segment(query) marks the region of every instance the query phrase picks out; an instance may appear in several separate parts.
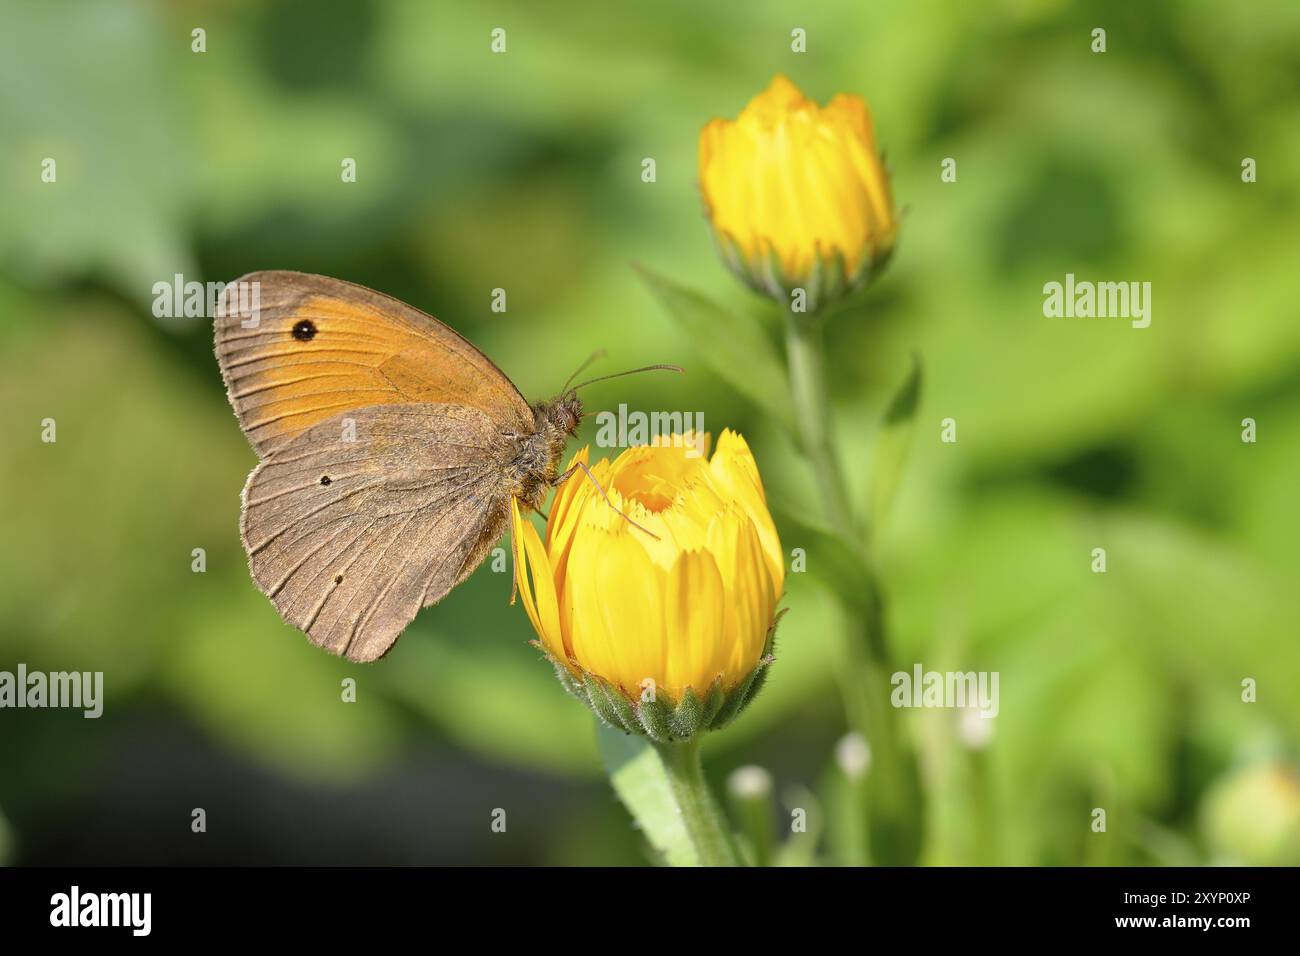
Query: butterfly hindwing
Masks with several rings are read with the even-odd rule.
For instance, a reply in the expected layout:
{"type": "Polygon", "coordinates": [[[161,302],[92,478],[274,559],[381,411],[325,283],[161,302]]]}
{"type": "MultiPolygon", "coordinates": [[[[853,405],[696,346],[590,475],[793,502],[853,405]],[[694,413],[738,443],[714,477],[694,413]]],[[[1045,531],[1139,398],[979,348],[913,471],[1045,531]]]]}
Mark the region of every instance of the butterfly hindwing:
{"type": "Polygon", "coordinates": [[[480,409],[463,405],[393,404],[362,408],[319,422],[271,453],[257,466],[246,484],[241,530],[253,577],[287,622],[306,632],[313,643],[356,661],[372,661],[385,654],[420,608],[436,602],[474,570],[506,528],[509,496],[502,478],[503,467],[517,452],[517,443],[480,409]]]}
{"type": "Polygon", "coordinates": [[[287,271],[248,273],[226,287],[215,323],[215,349],[230,400],[242,428],[262,458],[314,425],[354,408],[390,404],[427,403],[464,405],[480,409],[506,430],[524,433],[534,429],[533,411],[508,378],[470,342],[431,316],[386,295],[336,279],[287,271]]]}

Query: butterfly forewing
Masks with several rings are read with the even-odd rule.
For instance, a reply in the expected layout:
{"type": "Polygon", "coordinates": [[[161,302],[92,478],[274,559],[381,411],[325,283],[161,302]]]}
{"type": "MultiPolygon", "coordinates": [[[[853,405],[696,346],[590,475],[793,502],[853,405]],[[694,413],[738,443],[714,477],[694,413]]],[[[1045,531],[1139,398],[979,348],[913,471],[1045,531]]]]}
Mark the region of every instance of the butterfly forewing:
{"type": "Polygon", "coordinates": [[[480,409],[456,405],[396,404],[367,407],[318,423],[270,455],[253,471],[245,488],[242,532],[253,576],[286,621],[306,632],[313,643],[359,662],[382,657],[420,608],[439,600],[475,568],[505,529],[509,497],[502,489],[500,473],[518,446],[480,409]]]}
{"type": "Polygon", "coordinates": [[[386,295],[336,279],[293,272],[271,271],[247,274],[227,287],[215,324],[215,349],[230,399],[242,427],[258,454],[265,457],[311,426],[348,410],[368,406],[422,402],[470,406],[486,412],[504,431],[531,432],[535,424],[530,406],[506,376],[471,343],[431,316],[386,295]]]}

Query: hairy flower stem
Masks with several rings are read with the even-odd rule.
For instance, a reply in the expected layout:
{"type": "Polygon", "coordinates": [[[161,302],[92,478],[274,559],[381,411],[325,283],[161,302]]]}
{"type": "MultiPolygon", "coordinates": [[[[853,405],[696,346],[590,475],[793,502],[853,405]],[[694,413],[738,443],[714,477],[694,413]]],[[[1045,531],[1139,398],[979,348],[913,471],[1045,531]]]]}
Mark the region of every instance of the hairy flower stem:
{"type": "Polygon", "coordinates": [[[812,464],[820,490],[826,517],[831,527],[844,536],[859,553],[863,553],[842,473],[834,453],[828,394],[825,379],[822,329],[815,316],[793,312],[786,309],[786,341],[791,380],[792,401],[802,442],[812,464]]]}
{"type": "Polygon", "coordinates": [[[696,737],[686,741],[654,745],[664,769],[671,794],[680,814],[689,839],[702,866],[739,866],[740,860],[726,822],[705,782],[700,757],[700,738],[696,737]]]}
{"type": "Polygon", "coordinates": [[[915,762],[902,735],[896,711],[888,705],[886,691],[893,668],[886,634],[882,597],[872,555],[850,505],[843,474],[835,454],[832,439],[834,429],[826,383],[822,329],[816,316],[786,310],[786,341],[793,405],[801,438],[816,475],[825,516],[834,532],[861,558],[872,592],[863,596],[853,633],[846,633],[847,667],[838,670],[848,721],[865,735],[873,747],[873,770],[862,783],[870,809],[871,852],[874,862],[894,865],[914,863],[919,841],[919,792],[915,762]]]}

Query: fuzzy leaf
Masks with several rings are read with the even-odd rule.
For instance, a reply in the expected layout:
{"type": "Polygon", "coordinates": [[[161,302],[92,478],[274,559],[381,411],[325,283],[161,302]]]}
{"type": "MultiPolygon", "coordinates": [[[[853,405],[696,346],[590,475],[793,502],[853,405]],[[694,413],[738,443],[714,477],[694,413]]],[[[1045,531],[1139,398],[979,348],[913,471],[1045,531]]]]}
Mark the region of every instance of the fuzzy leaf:
{"type": "Polygon", "coordinates": [[[807,568],[810,574],[831,589],[845,606],[856,613],[862,613],[873,604],[875,597],[872,576],[862,556],[842,536],[806,517],[797,508],[786,506],[773,499],[769,499],[769,507],[778,526],[782,541],[804,549],[807,559],[807,568]]]}
{"type": "Polygon", "coordinates": [[[920,400],[922,381],[922,365],[919,355],[914,355],[910,374],[889,403],[874,450],[870,497],[871,530],[874,535],[879,532],[892,504],[906,461],[914,431],[916,413],[920,400]]]}
{"type": "Polygon", "coordinates": [[[756,321],[735,314],[694,291],[644,267],[638,266],[638,271],[671,316],[696,344],[703,359],[719,377],[793,432],[794,426],[790,407],[788,378],[779,354],[756,321]]]}
{"type": "Polygon", "coordinates": [[[696,866],[699,861],[670,790],[660,758],[653,745],[643,736],[623,734],[600,723],[597,728],[599,748],[611,782],[621,801],[640,825],[650,845],[671,866],[696,866]]]}

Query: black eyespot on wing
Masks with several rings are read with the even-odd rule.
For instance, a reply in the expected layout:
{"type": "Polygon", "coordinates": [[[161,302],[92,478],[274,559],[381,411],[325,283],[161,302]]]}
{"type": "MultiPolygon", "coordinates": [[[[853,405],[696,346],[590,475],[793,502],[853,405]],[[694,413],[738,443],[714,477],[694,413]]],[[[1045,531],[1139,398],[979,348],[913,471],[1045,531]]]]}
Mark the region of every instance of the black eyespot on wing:
{"type": "Polygon", "coordinates": [[[316,334],[317,329],[313,322],[307,319],[302,319],[293,326],[292,333],[293,337],[300,341],[310,341],[316,334]]]}
{"type": "Polygon", "coordinates": [[[336,584],[341,584],[343,580],[343,574],[337,574],[334,580],[336,584]]]}
{"type": "Polygon", "coordinates": [[[320,480],[320,484],[323,486],[327,486],[332,483],[332,479],[327,475],[323,475],[320,480]]]}

